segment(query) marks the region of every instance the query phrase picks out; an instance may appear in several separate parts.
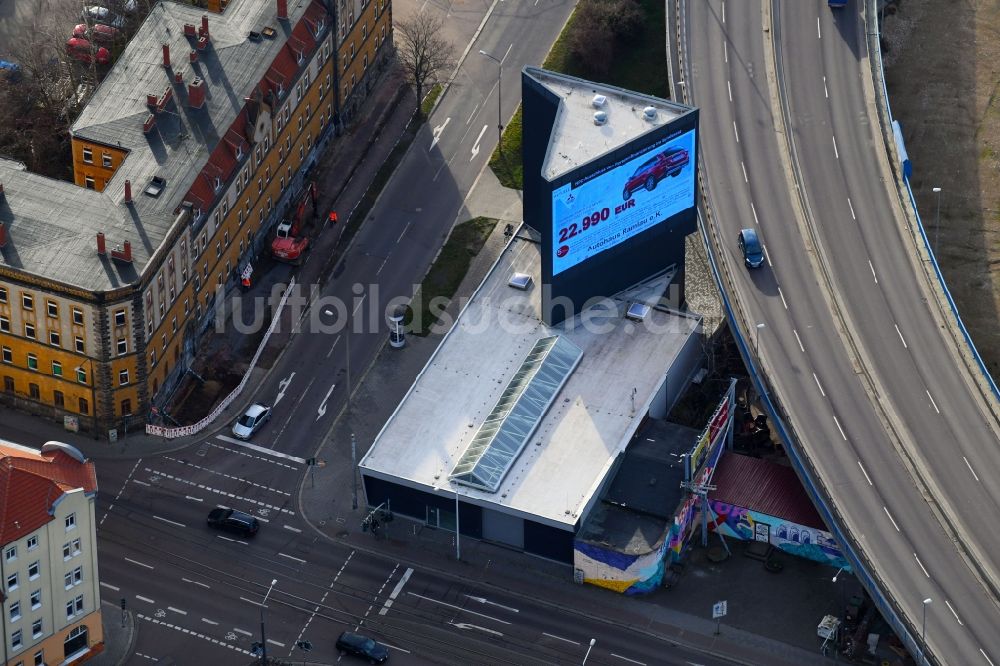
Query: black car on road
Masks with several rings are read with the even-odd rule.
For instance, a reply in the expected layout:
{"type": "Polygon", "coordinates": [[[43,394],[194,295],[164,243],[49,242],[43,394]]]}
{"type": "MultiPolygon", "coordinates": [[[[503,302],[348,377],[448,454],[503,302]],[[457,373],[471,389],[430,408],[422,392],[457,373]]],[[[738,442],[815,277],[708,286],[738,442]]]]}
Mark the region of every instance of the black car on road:
{"type": "Polygon", "coordinates": [[[212,510],[208,516],[207,521],[208,526],[220,530],[238,534],[244,537],[251,537],[255,535],[259,528],[259,523],[256,518],[248,514],[228,508],[222,508],[220,507],[212,510]]]}
{"type": "Polygon", "coordinates": [[[367,659],[371,663],[384,664],[388,658],[388,649],[370,637],[351,632],[343,632],[336,642],[336,649],[341,655],[347,654],[367,659]]]}

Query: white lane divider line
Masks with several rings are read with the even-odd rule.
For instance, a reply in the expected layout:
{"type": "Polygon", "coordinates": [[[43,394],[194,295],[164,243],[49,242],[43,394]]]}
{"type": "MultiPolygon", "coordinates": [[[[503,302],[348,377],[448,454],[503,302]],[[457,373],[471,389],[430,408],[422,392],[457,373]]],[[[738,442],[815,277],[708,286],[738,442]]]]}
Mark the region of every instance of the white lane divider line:
{"type": "Polygon", "coordinates": [[[154,570],[154,566],[143,563],[124,556],[124,560],[131,563],[145,568],[150,570],[154,570]]]}
{"type": "Polygon", "coordinates": [[[152,604],[155,604],[155,601],[146,597],[138,595],[135,595],[135,598],[141,601],[152,604]]]}
{"type": "Polygon", "coordinates": [[[455,622],[449,619],[448,624],[462,630],[476,630],[500,637],[505,636],[502,632],[469,623],[461,622],[455,622]]]}
{"type": "Polygon", "coordinates": [[[306,560],[293,556],[283,553],[279,552],[278,555],[297,562],[304,564],[306,563],[306,560]]]}
{"type": "Polygon", "coordinates": [[[189,495],[185,495],[185,499],[198,502],[203,502],[203,498],[194,497],[189,495]]]}
{"type": "Polygon", "coordinates": [[[979,482],[980,480],[978,476],[971,465],[968,460],[965,456],[963,456],[963,460],[964,460],[970,472],[976,481],[979,482]]]}
{"type": "Polygon", "coordinates": [[[885,513],[889,519],[892,523],[897,532],[901,532],[900,528],[891,515],[888,510],[884,505],[883,509],[885,513]]]}
{"type": "Polygon", "coordinates": [[[729,101],[733,102],[732,92],[731,87],[731,83],[727,78],[727,85],[729,101]]]}
{"type": "Polygon", "coordinates": [[[240,600],[251,604],[255,606],[262,607],[266,609],[270,607],[269,606],[260,602],[240,596],[239,598],[240,600]]]}
{"type": "Polygon", "coordinates": [[[298,528],[293,527],[286,524],[282,526],[284,529],[297,533],[301,533],[302,530],[298,528]]]}
{"type": "Polygon", "coordinates": [[[783,304],[784,309],[788,311],[788,305],[783,293],[782,289],[778,286],[778,292],[783,304]]]}
{"type": "Polygon", "coordinates": [[[257,460],[266,462],[273,465],[296,471],[300,469],[299,467],[287,464],[273,459],[269,457],[259,456],[248,453],[242,450],[234,449],[211,442],[204,442],[208,445],[226,452],[252,458],[257,460]]]}
{"type": "Polygon", "coordinates": [[[872,481],[860,460],[858,460],[858,464],[866,479],[869,484],[869,485],[873,487],[873,485],[872,481]]]}
{"type": "Polygon", "coordinates": [[[234,632],[242,634],[248,636],[252,636],[254,635],[250,632],[239,628],[234,627],[233,630],[234,632]]]}
{"type": "Polygon", "coordinates": [[[460,611],[488,619],[506,625],[510,625],[510,622],[481,613],[435,599],[412,592],[408,592],[409,595],[422,599],[429,602],[441,605],[460,611]]]}
{"type": "Polygon", "coordinates": [[[960,626],[964,626],[964,624],[959,617],[955,610],[947,599],[944,601],[960,626]]]}
{"type": "Polygon", "coordinates": [[[742,160],[741,162],[741,167],[743,175],[746,184],[747,183],[748,185],[748,178],[747,173],[744,162],[742,160]]]}
{"type": "Polygon", "coordinates": [[[152,517],[165,523],[172,525],[183,528],[187,525],[171,520],[167,519],[157,515],[153,515],[152,517]]]}
{"type": "Polygon", "coordinates": [[[543,632],[543,635],[550,638],[568,643],[579,646],[581,644],[577,641],[576,641],[558,636],[545,632],[543,632]]]}
{"type": "Polygon", "coordinates": [[[929,391],[929,390],[925,389],[925,393],[926,392],[931,403],[938,415],[941,413],[935,401],[929,391]]]}
{"type": "Polygon", "coordinates": [[[839,424],[839,420],[834,414],[833,419],[844,441],[848,441],[845,433],[840,423],[839,424]]]}
{"type": "Polygon", "coordinates": [[[980,648],[979,651],[989,664],[991,666],[995,666],[993,661],[989,658],[982,648],[980,648]]]}
{"type": "Polygon", "coordinates": [[[817,35],[818,39],[822,39],[820,23],[820,19],[817,15],[816,25],[817,23],[817,35]]]}
{"type": "Polygon", "coordinates": [[[852,217],[852,219],[856,221],[857,220],[850,197],[847,198],[847,199],[852,217]]]}
{"type": "Polygon", "coordinates": [[[751,200],[750,204],[751,210],[754,218],[755,224],[759,227],[760,225],[757,213],[756,212],[754,203],[751,200]]]}
{"type": "MultiPolygon", "coordinates": [[[[225,478],[266,490],[270,492],[287,496],[291,496],[290,492],[284,491],[237,476],[218,471],[183,460],[164,455],[163,458],[207,473],[225,478]]],[[[187,497],[199,501],[203,501],[199,498],[187,497]]]]}
{"type": "Polygon", "coordinates": [[[484,597],[475,596],[473,595],[465,594],[464,596],[473,601],[486,605],[491,605],[515,613],[520,613],[519,609],[488,600],[484,597]]]}
{"type": "Polygon", "coordinates": [[[136,479],[132,482],[146,487],[150,487],[150,483],[136,479]]]}
{"type": "Polygon", "coordinates": [[[273,511],[278,511],[292,515],[296,514],[292,511],[281,507],[257,500],[236,495],[232,493],[194,482],[180,477],[156,470],[145,468],[146,471],[161,477],[175,482],[197,487],[203,490],[267,508],[273,511]]]}
{"type": "Polygon", "coordinates": [[[813,376],[816,384],[820,391],[822,396],[826,397],[825,391],[824,391],[819,379],[815,373],[813,373],[813,376]]]}
{"type": "Polygon", "coordinates": [[[138,612],[137,617],[148,622],[166,627],[201,639],[232,650],[248,656],[253,656],[251,652],[243,649],[231,643],[214,638],[201,633],[166,622],[154,617],[150,617],[138,612]]]}
{"type": "Polygon", "coordinates": [[[835,155],[835,158],[839,160],[839,153],[835,136],[832,137],[833,142],[833,146],[835,155]]]}
{"type": "Polygon", "coordinates": [[[795,335],[800,351],[804,353],[804,347],[799,336],[796,329],[793,329],[793,334],[795,335]]]}
{"type": "Polygon", "coordinates": [[[192,580],[186,578],[182,578],[182,581],[187,583],[196,585],[202,587],[206,589],[211,589],[210,586],[204,583],[192,580]]]}
{"type": "Polygon", "coordinates": [[[639,666],[646,666],[645,662],[642,662],[619,655],[615,653],[610,653],[612,656],[627,662],[635,664],[639,666]]]}
{"type": "Polygon", "coordinates": [[[872,262],[870,260],[868,261],[874,280],[876,284],[878,284],[878,280],[877,275],[872,262]]]}
{"type": "Polygon", "coordinates": [[[252,450],[262,454],[292,461],[300,464],[304,464],[305,460],[299,457],[293,456],[277,451],[232,438],[217,433],[216,438],[223,441],[252,450]]]}
{"type": "Polygon", "coordinates": [[[824,74],[823,79],[823,81],[825,97],[829,100],[829,95],[827,85],[827,78],[824,74]]]}
{"type": "Polygon", "coordinates": [[[283,648],[285,647],[285,644],[274,640],[272,639],[267,639],[268,644],[269,643],[277,646],[283,648]]]}
{"type": "Polygon", "coordinates": [[[738,143],[740,142],[739,137],[737,125],[735,120],[734,119],[733,124],[734,132],[737,144],[738,143]]]}
{"type": "Polygon", "coordinates": [[[102,587],[104,587],[112,590],[118,592],[120,591],[120,588],[109,584],[101,580],[100,585],[102,587]]]}
{"type": "Polygon", "coordinates": [[[248,542],[230,538],[222,535],[215,535],[220,539],[235,543],[239,543],[243,545],[249,545],[248,542]]]}
{"type": "Polygon", "coordinates": [[[394,601],[413,573],[413,569],[408,567],[385,602],[382,609],[379,611],[379,615],[385,616],[392,605],[394,601]]]}
{"type": "Polygon", "coordinates": [[[187,612],[183,610],[174,607],[168,606],[167,609],[173,612],[183,615],[187,615],[187,612]]]}
{"type": "Polygon", "coordinates": [[[139,458],[136,462],[129,474],[126,478],[115,497],[110,504],[99,522],[98,527],[102,526],[114,505],[122,495],[127,485],[132,478],[136,470],[139,466],[143,458],[139,458]]]}
{"type": "Polygon", "coordinates": [[[326,355],[326,358],[330,358],[339,341],[341,337],[339,334],[330,348],[326,355]]]}
{"type": "Polygon", "coordinates": [[[924,574],[927,579],[931,578],[928,572],[920,560],[916,553],[913,553],[915,559],[918,565],[924,574]]]}
{"type": "Polygon", "coordinates": [[[217,622],[203,617],[201,620],[203,622],[213,626],[217,626],[219,623],[217,622]]]}
{"type": "Polygon", "coordinates": [[[908,346],[898,326],[899,325],[894,324],[895,329],[904,347],[908,349],[908,346]]]}

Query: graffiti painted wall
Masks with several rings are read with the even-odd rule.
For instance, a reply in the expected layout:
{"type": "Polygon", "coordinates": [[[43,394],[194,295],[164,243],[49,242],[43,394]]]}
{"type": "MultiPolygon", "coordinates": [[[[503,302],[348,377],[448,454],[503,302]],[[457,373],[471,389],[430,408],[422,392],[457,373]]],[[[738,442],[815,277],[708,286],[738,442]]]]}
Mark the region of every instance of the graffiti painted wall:
{"type": "Polygon", "coordinates": [[[835,567],[842,567],[849,571],[850,567],[840,550],[831,533],[824,530],[804,526],[758,512],[735,506],[712,499],[710,503],[715,516],[709,521],[709,528],[728,538],[768,542],[776,548],[794,555],[826,564],[835,567]]]}

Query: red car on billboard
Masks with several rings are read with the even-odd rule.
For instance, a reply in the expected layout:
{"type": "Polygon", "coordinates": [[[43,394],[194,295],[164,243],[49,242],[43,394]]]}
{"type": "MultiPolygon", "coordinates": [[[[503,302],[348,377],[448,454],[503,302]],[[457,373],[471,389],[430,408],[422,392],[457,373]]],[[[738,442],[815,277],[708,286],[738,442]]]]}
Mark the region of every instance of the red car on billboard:
{"type": "Polygon", "coordinates": [[[623,198],[629,201],[634,191],[644,187],[648,191],[654,190],[658,182],[668,176],[675,177],[681,172],[682,168],[689,163],[689,156],[687,151],[680,148],[672,148],[656,155],[639,166],[626,183],[623,192],[623,198]]]}

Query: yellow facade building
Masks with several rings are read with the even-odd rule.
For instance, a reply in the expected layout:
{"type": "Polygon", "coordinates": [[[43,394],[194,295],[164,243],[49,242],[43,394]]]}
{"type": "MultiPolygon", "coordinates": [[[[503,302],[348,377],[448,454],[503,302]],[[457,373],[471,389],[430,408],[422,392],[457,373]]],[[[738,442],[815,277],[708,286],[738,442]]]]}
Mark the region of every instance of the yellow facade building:
{"type": "Polygon", "coordinates": [[[0,160],[0,401],[101,434],[147,420],[151,408],[169,392],[192,361],[197,338],[211,318],[218,291],[233,288],[252,251],[266,247],[267,234],[289,201],[304,187],[302,172],[314,163],[320,149],[357,110],[393,51],[390,0],[343,0],[290,3],[285,0],[235,0],[219,4],[221,15],[173,2],[157,3],[72,127],[73,185],[27,172],[18,163],[0,160]]]}

